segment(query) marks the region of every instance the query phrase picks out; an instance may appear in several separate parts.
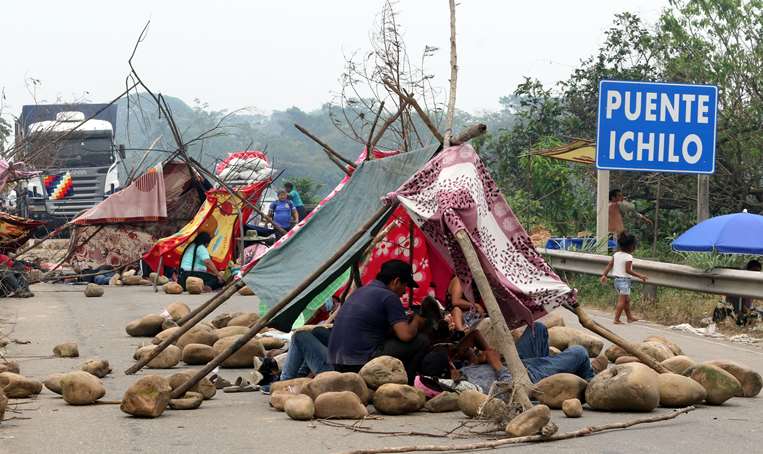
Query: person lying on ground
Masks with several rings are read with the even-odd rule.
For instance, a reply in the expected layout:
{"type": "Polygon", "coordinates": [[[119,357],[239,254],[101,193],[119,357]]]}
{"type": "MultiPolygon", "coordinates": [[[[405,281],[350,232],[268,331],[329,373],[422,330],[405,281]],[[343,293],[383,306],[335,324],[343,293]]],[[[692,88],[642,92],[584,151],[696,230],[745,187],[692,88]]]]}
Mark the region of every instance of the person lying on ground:
{"type": "MultiPolygon", "coordinates": [[[[500,359],[500,355],[490,347],[477,329],[464,338],[456,349],[436,349],[428,353],[422,360],[421,372],[423,376],[451,380],[456,383],[463,380],[479,387],[481,391],[487,393],[495,381],[507,382],[511,380],[511,375],[500,359]]],[[[525,329],[516,341],[516,348],[533,384],[545,378],[560,373],[571,373],[589,381],[595,374],[586,349],[578,345],[573,345],[556,355],[550,355],[547,328],[541,323],[535,322],[532,327],[525,329]]]]}
{"type": "MultiPolygon", "coordinates": [[[[298,221],[298,212],[293,203],[288,198],[288,193],[282,189],[277,195],[278,199],[271,203],[268,214],[275,224],[285,231],[289,231],[298,221]]],[[[280,237],[282,235],[276,230],[276,236],[280,237]]]]}
{"type": "Polygon", "coordinates": [[[204,282],[205,291],[215,290],[221,288],[223,284],[223,271],[218,271],[207,248],[211,240],[210,234],[206,232],[200,232],[193,241],[193,242],[186,247],[181,260],[179,278],[180,284],[185,290],[187,277],[196,277],[201,278],[204,282]]]}
{"type": "Polygon", "coordinates": [[[342,306],[334,322],[334,327],[331,332],[328,349],[329,361],[338,372],[358,372],[362,366],[374,357],[385,355],[396,357],[404,363],[411,384],[415,376],[415,368],[429,345],[429,339],[419,332],[427,324],[423,315],[415,314],[409,321],[400,298],[408,288],[418,287],[413,277],[411,265],[400,260],[391,260],[384,263],[375,280],[353,292],[342,306]]]}
{"type": "Polygon", "coordinates": [[[32,297],[35,295],[29,290],[28,279],[24,270],[23,264],[15,262],[8,256],[0,253],[0,297],[12,297],[25,298],[32,297]]]}
{"type": "Polygon", "coordinates": [[[636,248],[637,242],[635,236],[627,233],[621,233],[618,239],[618,251],[615,253],[600,277],[600,282],[605,285],[607,281],[607,276],[611,270],[614,278],[614,287],[618,295],[614,316],[614,324],[622,324],[620,319],[623,311],[625,312],[628,324],[639,320],[631,314],[630,296],[631,286],[631,277],[635,277],[639,279],[643,282],[647,282],[647,276],[634,271],[633,268],[633,258],[632,254],[636,248]]]}
{"type": "Polygon", "coordinates": [[[470,301],[465,295],[461,282],[455,275],[451,280],[446,293],[446,307],[450,312],[454,325],[455,332],[465,333],[485,317],[485,309],[483,304],[475,287],[473,285],[472,292],[476,302],[470,301]]]}

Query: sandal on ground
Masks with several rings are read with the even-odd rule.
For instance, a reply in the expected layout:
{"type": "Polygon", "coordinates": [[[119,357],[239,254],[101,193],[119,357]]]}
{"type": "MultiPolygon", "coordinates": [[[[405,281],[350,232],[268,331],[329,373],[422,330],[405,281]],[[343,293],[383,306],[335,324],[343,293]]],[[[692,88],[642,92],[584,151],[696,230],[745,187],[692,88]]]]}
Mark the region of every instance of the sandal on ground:
{"type": "Polygon", "coordinates": [[[242,377],[238,377],[235,382],[232,386],[224,387],[223,390],[224,393],[252,392],[259,390],[259,388],[257,385],[253,385],[247,380],[242,377]]]}
{"type": "Polygon", "coordinates": [[[215,385],[215,388],[219,390],[228,387],[232,386],[232,383],[216,374],[215,374],[210,377],[210,381],[215,385]]]}

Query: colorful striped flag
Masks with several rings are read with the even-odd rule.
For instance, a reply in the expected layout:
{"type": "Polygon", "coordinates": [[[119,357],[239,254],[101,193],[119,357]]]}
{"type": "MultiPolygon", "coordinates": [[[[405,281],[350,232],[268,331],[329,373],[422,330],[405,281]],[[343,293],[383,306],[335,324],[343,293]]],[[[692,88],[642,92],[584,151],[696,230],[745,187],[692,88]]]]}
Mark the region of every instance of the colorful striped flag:
{"type": "Polygon", "coordinates": [[[54,175],[46,175],[43,179],[44,186],[50,200],[60,200],[66,197],[73,195],[73,180],[71,175],[69,172],[65,172],[54,175]]]}

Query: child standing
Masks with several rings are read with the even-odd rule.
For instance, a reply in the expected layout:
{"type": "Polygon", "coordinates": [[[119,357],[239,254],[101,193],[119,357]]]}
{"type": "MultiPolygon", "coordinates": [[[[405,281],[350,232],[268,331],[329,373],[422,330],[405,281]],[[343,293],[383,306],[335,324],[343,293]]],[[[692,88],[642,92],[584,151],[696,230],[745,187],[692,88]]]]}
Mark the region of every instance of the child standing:
{"type": "Polygon", "coordinates": [[[611,270],[614,278],[614,286],[618,295],[618,299],[615,310],[614,319],[614,324],[622,324],[620,318],[623,311],[625,312],[627,319],[629,323],[639,320],[632,316],[630,308],[630,298],[631,276],[638,278],[643,282],[648,281],[645,275],[635,272],[632,268],[633,257],[632,254],[636,247],[637,241],[634,235],[623,233],[618,237],[618,249],[609,263],[601,275],[600,282],[604,285],[607,281],[607,276],[611,270]]]}

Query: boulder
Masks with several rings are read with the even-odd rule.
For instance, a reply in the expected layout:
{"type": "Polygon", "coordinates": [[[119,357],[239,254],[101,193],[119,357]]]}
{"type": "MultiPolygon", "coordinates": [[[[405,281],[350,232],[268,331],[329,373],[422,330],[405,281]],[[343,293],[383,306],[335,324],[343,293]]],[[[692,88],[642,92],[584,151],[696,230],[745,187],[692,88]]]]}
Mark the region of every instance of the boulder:
{"type": "Polygon", "coordinates": [[[167,282],[163,287],[164,292],[167,294],[175,295],[180,294],[182,294],[183,290],[182,286],[179,283],[175,282],[167,282]]]}
{"type": "Polygon", "coordinates": [[[0,387],[7,398],[26,398],[41,392],[42,388],[42,383],[36,380],[11,372],[0,373],[0,387]]]}
{"type": "Polygon", "coordinates": [[[61,395],[62,393],[61,380],[66,373],[55,373],[50,375],[43,381],[43,385],[49,390],[54,393],[61,395]]]}
{"type": "Polygon", "coordinates": [[[459,406],[458,401],[460,396],[454,392],[446,392],[448,391],[440,393],[436,396],[430,399],[426,404],[424,408],[428,411],[436,413],[459,411],[459,406]]]}
{"type": "Polygon", "coordinates": [[[201,365],[206,364],[216,356],[214,350],[210,345],[192,343],[185,346],[182,351],[182,361],[189,365],[201,365]]]}
{"type": "Polygon", "coordinates": [[[304,377],[300,378],[297,378],[275,382],[271,383],[271,394],[279,391],[287,391],[291,392],[295,394],[300,394],[304,385],[312,380],[311,378],[304,377]]]}
{"type": "Polygon", "coordinates": [[[373,359],[364,365],[359,372],[360,375],[364,380],[369,388],[376,389],[385,384],[391,383],[400,384],[408,384],[408,378],[404,365],[401,360],[390,356],[380,356],[373,359]]]}
{"type": "Polygon", "coordinates": [[[674,355],[678,356],[679,355],[683,355],[682,349],[678,345],[672,341],[662,336],[654,335],[646,338],[643,342],[655,342],[660,343],[668,347],[674,355]]]}
{"type": "Polygon", "coordinates": [[[284,411],[285,405],[289,399],[298,395],[289,391],[282,390],[277,392],[272,392],[272,389],[269,401],[270,406],[275,409],[279,411],[284,411]]]}
{"type": "Polygon", "coordinates": [[[664,373],[658,375],[658,380],[660,395],[660,407],[678,408],[701,403],[705,400],[707,393],[703,386],[689,377],[673,373],[664,373]]]}
{"type": "MultiPolygon", "coordinates": [[[[181,328],[174,325],[174,327],[170,327],[158,333],[152,340],[152,344],[158,345],[171,336],[181,328]]],[[[177,341],[174,343],[177,344],[177,341]]]]}
{"type": "Polygon", "coordinates": [[[661,362],[662,365],[672,372],[678,374],[682,374],[688,369],[698,364],[690,358],[683,355],[679,355],[667,359],[661,362]]]}
{"type": "Polygon", "coordinates": [[[647,412],[656,408],[659,403],[659,392],[658,375],[655,371],[640,363],[628,363],[611,367],[595,376],[589,383],[585,393],[585,400],[592,409],[596,410],[619,411],[642,411],[647,412]]]}
{"type": "Polygon", "coordinates": [[[330,418],[335,419],[361,419],[368,416],[368,410],[356,393],[349,391],[339,391],[335,392],[331,391],[320,394],[314,401],[315,411],[315,417],[326,419],[330,418]]]}
{"type": "Polygon", "coordinates": [[[561,409],[564,401],[570,399],[583,399],[588,383],[582,378],[576,375],[569,373],[559,373],[548,377],[544,378],[536,383],[532,394],[534,399],[547,406],[553,409],[561,409]]]}
{"type": "Polygon", "coordinates": [[[562,410],[566,417],[571,418],[577,418],[582,416],[583,410],[581,402],[578,398],[565,400],[562,404],[562,410]]]}
{"type": "Polygon", "coordinates": [[[124,285],[130,285],[128,286],[137,285],[143,285],[143,280],[142,276],[134,275],[127,275],[123,273],[122,277],[122,281],[124,285]]]}
{"type": "Polygon", "coordinates": [[[0,360],[0,373],[5,372],[7,372],[20,373],[20,369],[17,362],[13,361],[4,360],[0,360]]]}
{"type": "Polygon", "coordinates": [[[260,319],[259,314],[252,312],[248,313],[244,313],[230,319],[227,325],[229,327],[233,326],[237,326],[250,327],[260,319]]]}
{"type": "Polygon", "coordinates": [[[349,391],[355,393],[359,398],[363,404],[367,404],[369,397],[369,393],[368,388],[364,380],[356,373],[342,373],[334,371],[320,373],[302,387],[301,393],[310,396],[314,401],[323,393],[330,392],[349,391]]]}
{"type": "Polygon", "coordinates": [[[255,294],[253,290],[251,290],[248,286],[244,286],[246,287],[241,288],[238,293],[242,296],[254,296],[255,294]]]}
{"type": "Polygon", "coordinates": [[[177,341],[176,344],[181,350],[188,344],[202,344],[210,346],[214,345],[218,338],[213,329],[210,329],[205,325],[200,324],[195,326],[182,335],[177,341]]]}
{"type": "Polygon", "coordinates": [[[280,349],[284,347],[286,343],[286,341],[282,339],[277,338],[270,336],[263,336],[257,338],[261,343],[266,350],[271,350],[280,349]]]}
{"type": "Polygon", "coordinates": [[[603,348],[603,341],[578,329],[561,326],[555,326],[548,329],[549,339],[549,345],[553,346],[563,351],[571,345],[582,345],[588,352],[590,357],[595,357],[599,355],[603,348]]]}
{"type": "Polygon", "coordinates": [[[661,362],[665,360],[675,356],[671,349],[666,345],[659,342],[650,341],[646,342],[643,342],[637,346],[642,352],[650,356],[658,362],[661,362]]]}
{"type": "Polygon", "coordinates": [[[487,395],[475,390],[467,390],[459,393],[458,404],[459,409],[467,416],[471,418],[477,417],[479,414],[479,409],[488,398],[487,395]]]}
{"type": "Polygon", "coordinates": [[[161,415],[168,405],[171,399],[171,388],[167,379],[157,375],[148,375],[141,378],[131,385],[125,393],[120,406],[122,411],[131,415],[139,417],[155,418],[161,415]]]}
{"type": "Polygon", "coordinates": [[[162,326],[164,319],[161,315],[155,314],[150,314],[129,323],[125,328],[128,335],[135,337],[151,337],[156,335],[162,331],[162,326]]]}
{"type": "Polygon", "coordinates": [[[620,356],[615,360],[615,364],[619,365],[620,364],[632,363],[636,362],[640,362],[640,359],[634,356],[620,356]]]}
{"type": "Polygon", "coordinates": [[[162,324],[162,330],[165,330],[176,327],[180,326],[174,321],[170,318],[165,318],[165,319],[162,324]]]}
{"type": "Polygon", "coordinates": [[[169,407],[174,410],[191,410],[199,408],[204,398],[201,393],[195,392],[190,391],[185,393],[183,397],[175,399],[171,399],[169,402],[169,407]]]}
{"type": "Polygon", "coordinates": [[[536,321],[539,322],[546,326],[546,328],[550,328],[559,326],[563,327],[565,326],[565,322],[561,314],[561,310],[554,310],[536,321]]]}
{"type": "Polygon", "coordinates": [[[735,395],[738,397],[754,397],[759,394],[763,385],[763,381],[760,374],[754,371],[750,368],[744,365],[732,361],[724,360],[714,360],[707,363],[718,367],[733,375],[741,384],[741,392],[735,395]]]}
{"type": "Polygon", "coordinates": [[[96,284],[92,283],[88,283],[84,291],[85,296],[88,297],[100,297],[104,295],[104,289],[100,286],[96,284]]]}
{"type": "MultiPolygon", "coordinates": [[[[168,369],[173,367],[179,363],[183,352],[175,345],[169,345],[145,366],[151,369],[168,369]]],[[[139,348],[137,352],[136,351],[137,360],[141,360],[150,354],[157,346],[149,345],[139,348]]]]}
{"type": "Polygon", "coordinates": [[[315,411],[315,406],[313,401],[309,396],[303,395],[296,395],[286,400],[284,407],[285,412],[291,419],[298,420],[310,420],[313,418],[315,411]]]}
{"type": "MultiPolygon", "coordinates": [[[[215,396],[217,390],[214,384],[206,376],[197,383],[187,391],[201,394],[205,400],[210,399],[215,396]]],[[[189,371],[178,372],[169,377],[169,384],[173,391],[193,377],[195,371],[189,371]]]]}
{"type": "Polygon", "coordinates": [[[216,316],[211,322],[212,325],[216,328],[222,328],[226,327],[228,323],[232,318],[231,314],[225,313],[216,316]]]}
{"type": "Polygon", "coordinates": [[[204,290],[204,281],[200,278],[190,276],[186,280],[185,287],[189,294],[201,294],[204,290]]]}
{"type": "Polygon", "coordinates": [[[520,437],[538,434],[544,426],[550,421],[550,409],[545,405],[540,404],[533,407],[525,411],[512,419],[507,425],[505,431],[512,437],[520,437]]]}
{"type": "Polygon", "coordinates": [[[223,328],[215,329],[214,333],[218,338],[218,340],[226,337],[235,336],[239,336],[245,334],[249,332],[249,328],[244,326],[228,326],[223,328]]]}
{"type": "MultiPolygon", "coordinates": [[[[260,342],[255,339],[251,339],[236,352],[226,359],[221,365],[223,368],[251,368],[254,364],[253,357],[264,357],[265,350],[260,342]]],[[[213,348],[216,356],[238,340],[242,336],[230,336],[220,339],[214,343],[213,348]]]]}
{"type": "Polygon", "coordinates": [[[61,344],[57,345],[53,348],[53,352],[55,356],[65,358],[79,357],[78,345],[73,342],[66,342],[61,344]]]}
{"type": "Polygon", "coordinates": [[[189,306],[184,303],[175,302],[177,303],[172,303],[167,306],[166,309],[173,321],[177,322],[186,316],[190,314],[191,311],[189,306]]]}
{"type": "Polygon", "coordinates": [[[698,364],[685,371],[683,375],[687,376],[696,381],[704,387],[707,393],[705,401],[710,405],[721,405],[727,400],[737,395],[743,391],[740,382],[730,373],[717,366],[709,364],[698,364]]]}
{"type": "Polygon", "coordinates": [[[100,359],[90,359],[83,364],[80,368],[81,370],[89,373],[99,378],[102,378],[109,374],[112,370],[108,361],[100,359]]]}
{"type": "Polygon", "coordinates": [[[88,405],[92,404],[105,395],[106,391],[99,378],[89,372],[83,371],[76,371],[65,374],[60,381],[63,399],[70,405],[88,405]]]}
{"type": "Polygon", "coordinates": [[[605,350],[605,355],[609,361],[615,363],[618,358],[622,356],[629,356],[629,353],[617,345],[613,345],[605,350]]]}
{"type": "Polygon", "coordinates": [[[380,413],[390,415],[397,415],[410,413],[421,410],[426,403],[426,397],[422,391],[406,384],[388,383],[382,385],[375,390],[374,394],[373,405],[380,413]]]}
{"type": "Polygon", "coordinates": [[[0,421],[2,421],[7,407],[8,402],[8,398],[5,395],[1,388],[0,390],[0,421]]]}

